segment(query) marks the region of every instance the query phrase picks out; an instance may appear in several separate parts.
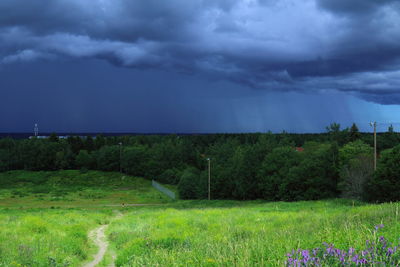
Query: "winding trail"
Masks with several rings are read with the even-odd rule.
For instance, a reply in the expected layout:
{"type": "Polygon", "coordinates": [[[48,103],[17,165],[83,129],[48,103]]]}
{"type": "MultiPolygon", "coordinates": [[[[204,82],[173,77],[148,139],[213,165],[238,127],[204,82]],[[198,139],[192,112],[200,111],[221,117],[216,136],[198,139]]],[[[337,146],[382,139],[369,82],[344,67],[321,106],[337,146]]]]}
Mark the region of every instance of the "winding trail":
{"type": "MultiPolygon", "coordinates": [[[[97,253],[92,261],[82,266],[85,267],[94,267],[98,265],[102,260],[108,248],[109,244],[107,240],[105,235],[105,231],[109,225],[108,223],[107,225],[103,225],[93,230],[89,233],[89,238],[93,240],[93,242],[97,245],[99,249],[97,253]]],[[[120,211],[116,211],[114,212],[118,214],[112,219],[114,220],[119,219],[123,217],[123,215],[120,211]]],[[[109,266],[112,267],[116,265],[114,263],[115,259],[115,255],[112,255],[113,262],[109,266]]]]}

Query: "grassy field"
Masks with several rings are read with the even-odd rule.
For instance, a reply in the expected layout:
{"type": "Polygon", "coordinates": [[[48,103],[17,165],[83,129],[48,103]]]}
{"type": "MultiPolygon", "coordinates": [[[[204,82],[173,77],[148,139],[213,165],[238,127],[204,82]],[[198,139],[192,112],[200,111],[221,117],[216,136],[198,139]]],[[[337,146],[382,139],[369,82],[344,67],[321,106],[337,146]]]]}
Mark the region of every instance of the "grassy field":
{"type": "Polygon", "coordinates": [[[169,198],[151,187],[151,181],[145,179],[123,175],[119,173],[107,173],[95,171],[84,172],[72,170],[67,171],[45,172],[36,172],[16,171],[0,173],[0,207],[36,208],[41,207],[87,207],[112,206],[126,204],[153,204],[171,202],[169,198]]]}
{"type": "Polygon", "coordinates": [[[284,266],[286,256],[292,249],[321,247],[323,242],[333,243],[340,248],[363,248],[366,240],[374,238],[374,226],[382,223],[386,225],[380,233],[394,243],[400,236],[400,225],[398,221],[399,204],[367,205],[340,200],[323,201],[288,203],[264,203],[250,202],[246,203],[215,201],[211,203],[195,202],[180,203],[168,208],[145,208],[130,210],[123,219],[112,223],[108,231],[109,239],[118,253],[117,266],[284,266]]]}
{"type": "Polygon", "coordinates": [[[172,202],[171,200],[151,187],[151,182],[145,179],[127,176],[116,173],[107,173],[92,171],[85,172],[74,171],[39,172],[13,171],[0,174],[0,266],[81,266],[83,262],[90,260],[97,249],[88,237],[88,232],[102,224],[107,224],[115,216],[113,210],[121,208],[122,204],[160,204],[172,202]]]}
{"type": "Polygon", "coordinates": [[[103,224],[108,222],[108,218],[112,215],[112,211],[102,210],[93,211],[88,210],[60,209],[46,209],[24,210],[0,209],[0,266],[36,266],[40,267],[57,266],[79,266],[84,261],[90,259],[91,255],[95,253],[96,249],[87,236],[88,231],[99,224],[103,224]]]}
{"type": "Polygon", "coordinates": [[[99,266],[109,266],[112,253],[116,254],[115,266],[284,266],[286,256],[292,249],[321,247],[323,242],[333,243],[339,248],[362,248],[367,240],[375,239],[374,226],[380,224],[386,225],[379,232],[392,242],[397,242],[400,236],[399,203],[372,205],[344,200],[337,200],[285,203],[222,201],[171,201],[153,189],[147,180],[126,176],[116,173],[62,171],[58,172],[12,172],[0,174],[0,266],[81,266],[90,260],[96,252],[96,248],[87,233],[103,224],[109,224],[106,233],[110,245],[104,261],[99,266]],[[152,206],[121,207],[121,203],[160,204],[152,206]],[[123,218],[115,219],[115,209],[124,214],[123,218]]]}

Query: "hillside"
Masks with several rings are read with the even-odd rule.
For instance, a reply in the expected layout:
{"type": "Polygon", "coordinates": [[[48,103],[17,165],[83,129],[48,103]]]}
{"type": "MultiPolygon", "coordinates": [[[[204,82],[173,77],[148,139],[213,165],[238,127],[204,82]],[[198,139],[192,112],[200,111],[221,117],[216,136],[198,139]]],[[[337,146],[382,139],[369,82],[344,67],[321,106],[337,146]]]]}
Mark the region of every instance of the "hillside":
{"type": "Polygon", "coordinates": [[[84,172],[73,170],[65,170],[49,172],[43,171],[39,172],[21,171],[13,171],[0,173],[0,207],[16,207],[20,208],[37,207],[85,207],[118,206],[124,204],[154,204],[171,202],[171,200],[156,190],[151,185],[151,181],[141,178],[124,175],[114,172],[110,172],[90,171],[84,172]]]}

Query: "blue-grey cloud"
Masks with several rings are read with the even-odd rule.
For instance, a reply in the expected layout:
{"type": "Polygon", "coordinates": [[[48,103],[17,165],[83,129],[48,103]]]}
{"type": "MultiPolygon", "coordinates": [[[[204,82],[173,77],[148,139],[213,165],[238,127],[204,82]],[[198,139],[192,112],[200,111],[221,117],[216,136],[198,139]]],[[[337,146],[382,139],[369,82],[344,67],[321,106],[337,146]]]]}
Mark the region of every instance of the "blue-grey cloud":
{"type": "Polygon", "coordinates": [[[174,0],[164,1],[154,0],[140,1],[118,0],[40,0],[34,1],[12,0],[1,0],[0,8],[0,64],[40,60],[58,60],[66,57],[103,59],[121,67],[142,68],[151,68],[203,76],[210,79],[231,81],[258,89],[286,91],[343,91],[369,101],[385,104],[400,104],[399,84],[400,48],[400,3],[394,0],[307,0],[303,1],[293,0],[174,0]]]}

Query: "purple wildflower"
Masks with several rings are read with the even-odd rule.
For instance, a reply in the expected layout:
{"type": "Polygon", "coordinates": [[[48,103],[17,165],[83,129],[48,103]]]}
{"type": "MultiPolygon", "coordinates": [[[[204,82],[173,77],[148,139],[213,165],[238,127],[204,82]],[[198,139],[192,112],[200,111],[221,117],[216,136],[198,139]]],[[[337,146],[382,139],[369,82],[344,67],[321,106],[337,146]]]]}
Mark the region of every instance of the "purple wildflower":
{"type": "Polygon", "coordinates": [[[375,226],[375,231],[377,231],[382,228],[384,228],[384,224],[379,224],[375,226]]]}
{"type": "MultiPolygon", "coordinates": [[[[399,246],[394,246],[386,240],[384,236],[380,236],[373,243],[369,240],[366,241],[366,247],[362,250],[357,251],[355,248],[351,247],[347,249],[343,249],[336,248],[333,244],[323,243],[325,249],[315,248],[311,250],[307,250],[299,249],[287,255],[286,265],[289,267],[328,266],[394,266],[400,257],[399,246]]],[[[383,228],[383,223],[375,227],[376,230],[382,228],[383,228]]]]}

